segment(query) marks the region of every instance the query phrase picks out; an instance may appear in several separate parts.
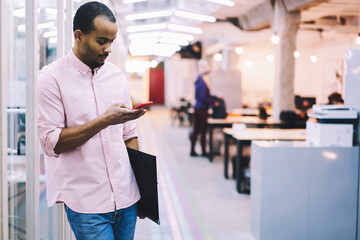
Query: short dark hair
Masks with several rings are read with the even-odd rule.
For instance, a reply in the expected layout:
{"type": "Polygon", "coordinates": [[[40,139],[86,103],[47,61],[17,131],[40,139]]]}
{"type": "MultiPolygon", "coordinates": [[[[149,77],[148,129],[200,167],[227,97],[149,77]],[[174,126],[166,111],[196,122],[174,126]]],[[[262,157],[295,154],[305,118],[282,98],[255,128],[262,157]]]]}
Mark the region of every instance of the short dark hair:
{"type": "Polygon", "coordinates": [[[99,2],[93,1],[94,2],[89,2],[84,4],[79,7],[75,15],[73,22],[73,30],[74,32],[78,29],[82,31],[83,33],[87,34],[93,30],[95,29],[94,26],[93,22],[96,17],[100,16],[104,17],[111,22],[115,23],[116,19],[114,15],[110,9],[105,5],[104,4],[99,2]]]}
{"type": "Polygon", "coordinates": [[[328,96],[329,104],[338,103],[344,103],[344,99],[343,101],[341,94],[337,92],[334,92],[328,96]]]}

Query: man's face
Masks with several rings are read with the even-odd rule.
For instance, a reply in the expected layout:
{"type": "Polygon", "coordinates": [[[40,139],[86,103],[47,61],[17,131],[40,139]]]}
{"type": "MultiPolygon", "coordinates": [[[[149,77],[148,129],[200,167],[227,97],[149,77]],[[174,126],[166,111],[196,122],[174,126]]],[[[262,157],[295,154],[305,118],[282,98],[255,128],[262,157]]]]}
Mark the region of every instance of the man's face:
{"type": "Polygon", "coordinates": [[[94,30],[87,34],[81,33],[81,37],[76,39],[79,44],[79,49],[80,59],[92,69],[102,66],[105,62],[105,60],[111,51],[111,47],[112,43],[116,37],[117,33],[117,24],[110,21],[103,17],[96,17],[93,22],[94,26],[94,30]]]}

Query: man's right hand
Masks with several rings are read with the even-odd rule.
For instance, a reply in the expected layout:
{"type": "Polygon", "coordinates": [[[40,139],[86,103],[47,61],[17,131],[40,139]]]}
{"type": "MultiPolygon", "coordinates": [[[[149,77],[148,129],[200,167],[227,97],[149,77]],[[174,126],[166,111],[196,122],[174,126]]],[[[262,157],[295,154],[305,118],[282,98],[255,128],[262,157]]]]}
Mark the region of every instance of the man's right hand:
{"type": "Polygon", "coordinates": [[[108,125],[113,125],[125,123],[125,122],[136,119],[140,117],[146,113],[146,110],[141,108],[132,110],[125,107],[124,105],[120,104],[113,104],[102,114],[104,118],[108,125]]]}
{"type": "Polygon", "coordinates": [[[146,110],[142,109],[131,110],[120,104],[113,104],[102,114],[98,117],[88,122],[81,125],[70,127],[64,128],[61,132],[57,143],[54,149],[55,153],[59,154],[73,150],[77,147],[82,145],[92,137],[103,129],[111,125],[121,124],[127,122],[127,121],[136,119],[145,114],[146,110]]]}

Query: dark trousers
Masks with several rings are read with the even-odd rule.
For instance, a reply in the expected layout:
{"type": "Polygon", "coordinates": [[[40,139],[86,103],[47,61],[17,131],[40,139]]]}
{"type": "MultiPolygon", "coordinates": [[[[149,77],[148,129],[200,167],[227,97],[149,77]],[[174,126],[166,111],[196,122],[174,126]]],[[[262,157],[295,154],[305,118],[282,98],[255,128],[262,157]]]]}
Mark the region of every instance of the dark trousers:
{"type": "Polygon", "coordinates": [[[193,121],[193,128],[191,136],[191,152],[195,152],[195,147],[198,137],[199,133],[201,137],[200,140],[202,152],[204,155],[206,152],[206,132],[207,128],[208,110],[206,109],[195,109],[193,121]]]}

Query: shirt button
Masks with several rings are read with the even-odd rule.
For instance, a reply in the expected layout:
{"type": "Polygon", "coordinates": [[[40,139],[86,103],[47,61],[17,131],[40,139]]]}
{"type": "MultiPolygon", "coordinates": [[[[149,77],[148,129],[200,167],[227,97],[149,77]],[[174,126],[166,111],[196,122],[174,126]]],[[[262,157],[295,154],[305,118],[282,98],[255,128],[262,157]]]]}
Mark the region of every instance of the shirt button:
{"type": "Polygon", "coordinates": [[[107,159],[107,162],[111,161],[111,159],[107,159]]]}
{"type": "Polygon", "coordinates": [[[105,142],[108,140],[106,139],[102,140],[105,142]]]}

